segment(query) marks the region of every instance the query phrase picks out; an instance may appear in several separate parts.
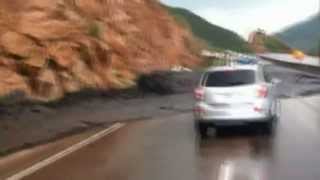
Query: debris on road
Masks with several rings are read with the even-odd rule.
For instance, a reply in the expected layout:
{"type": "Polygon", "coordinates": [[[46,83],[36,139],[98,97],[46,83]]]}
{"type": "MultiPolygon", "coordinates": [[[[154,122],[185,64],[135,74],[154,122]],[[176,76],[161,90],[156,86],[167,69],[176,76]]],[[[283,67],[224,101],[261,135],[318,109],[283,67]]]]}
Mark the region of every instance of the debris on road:
{"type": "MultiPolygon", "coordinates": [[[[114,122],[133,121],[147,117],[164,116],[191,111],[193,104],[193,99],[192,92],[198,81],[201,73],[199,72],[169,72],[157,72],[141,76],[137,88],[107,92],[105,91],[89,90],[68,95],[62,100],[56,102],[46,103],[22,102],[18,93],[18,99],[9,103],[1,102],[0,111],[0,152],[8,152],[31,146],[51,140],[61,136],[85,130],[100,125],[107,125],[114,122]]],[[[316,94],[320,92],[320,77],[312,74],[272,65],[265,66],[266,75],[269,79],[276,78],[282,81],[278,86],[277,95],[283,98],[316,94]]]]}
{"type": "Polygon", "coordinates": [[[180,93],[188,93],[192,92],[193,89],[197,83],[201,75],[201,73],[197,72],[157,72],[141,76],[138,82],[139,89],[143,92],[150,93],[156,93],[162,95],[180,93]]]}

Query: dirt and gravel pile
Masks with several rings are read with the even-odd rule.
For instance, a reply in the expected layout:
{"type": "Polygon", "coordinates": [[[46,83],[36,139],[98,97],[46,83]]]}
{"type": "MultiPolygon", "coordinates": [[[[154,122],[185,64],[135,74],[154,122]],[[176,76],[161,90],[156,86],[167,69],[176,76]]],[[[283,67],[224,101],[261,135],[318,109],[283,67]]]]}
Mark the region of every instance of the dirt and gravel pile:
{"type": "Polygon", "coordinates": [[[33,0],[26,1],[15,0],[0,0],[0,95],[4,95],[19,91],[31,97],[42,100],[50,100],[62,97],[67,93],[89,88],[106,90],[127,88],[134,84],[138,75],[156,70],[166,70],[177,65],[191,67],[199,62],[192,38],[189,32],[178,26],[174,20],[161,6],[158,1],[152,0],[33,0]]]}

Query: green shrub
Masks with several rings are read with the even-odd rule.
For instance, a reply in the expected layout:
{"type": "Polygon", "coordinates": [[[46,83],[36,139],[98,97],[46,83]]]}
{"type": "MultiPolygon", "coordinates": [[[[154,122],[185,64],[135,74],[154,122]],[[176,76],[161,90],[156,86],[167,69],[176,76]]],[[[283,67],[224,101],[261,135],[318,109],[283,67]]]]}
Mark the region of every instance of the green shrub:
{"type": "Polygon", "coordinates": [[[100,39],[102,34],[102,28],[99,22],[95,21],[91,22],[90,21],[88,28],[88,35],[95,38],[100,39]]]}
{"type": "Polygon", "coordinates": [[[185,9],[179,8],[175,8],[167,6],[164,6],[168,11],[174,17],[178,23],[191,30],[194,36],[205,41],[207,45],[211,48],[228,49],[240,52],[251,52],[248,43],[241,37],[237,34],[231,31],[215,25],[207,21],[201,17],[185,9]]]}

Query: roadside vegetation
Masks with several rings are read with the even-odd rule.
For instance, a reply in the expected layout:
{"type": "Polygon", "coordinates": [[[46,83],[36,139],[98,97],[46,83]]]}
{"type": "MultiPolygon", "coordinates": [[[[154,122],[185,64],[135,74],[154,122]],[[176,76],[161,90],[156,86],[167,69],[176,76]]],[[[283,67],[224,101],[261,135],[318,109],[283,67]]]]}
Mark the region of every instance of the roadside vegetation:
{"type": "Polygon", "coordinates": [[[181,8],[176,8],[163,5],[169,12],[171,14],[175,17],[176,21],[186,28],[193,32],[193,35],[203,41],[207,44],[209,49],[214,50],[223,50],[227,49],[239,52],[251,52],[248,43],[244,39],[234,32],[212,24],[199,16],[185,9],[181,8]]]}
{"type": "Polygon", "coordinates": [[[275,37],[273,36],[266,36],[264,40],[265,47],[269,50],[268,51],[281,53],[286,52],[291,52],[291,48],[283,42],[275,37]]]}
{"type": "Polygon", "coordinates": [[[281,53],[290,53],[292,52],[292,48],[290,46],[283,42],[281,40],[274,36],[266,34],[263,30],[258,29],[257,31],[252,32],[250,39],[250,45],[253,50],[258,53],[270,52],[281,53]]]}

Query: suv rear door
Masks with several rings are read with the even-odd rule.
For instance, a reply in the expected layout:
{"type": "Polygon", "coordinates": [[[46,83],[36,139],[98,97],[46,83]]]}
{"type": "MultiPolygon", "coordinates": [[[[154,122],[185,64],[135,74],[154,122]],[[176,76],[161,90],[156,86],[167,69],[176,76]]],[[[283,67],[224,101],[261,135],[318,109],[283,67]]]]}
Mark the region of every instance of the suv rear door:
{"type": "Polygon", "coordinates": [[[204,84],[205,90],[204,95],[204,99],[207,104],[217,105],[230,104],[235,104],[252,103],[258,98],[259,94],[259,89],[262,87],[258,84],[259,80],[257,71],[248,69],[243,70],[236,70],[216,71],[207,73],[204,84]]]}

